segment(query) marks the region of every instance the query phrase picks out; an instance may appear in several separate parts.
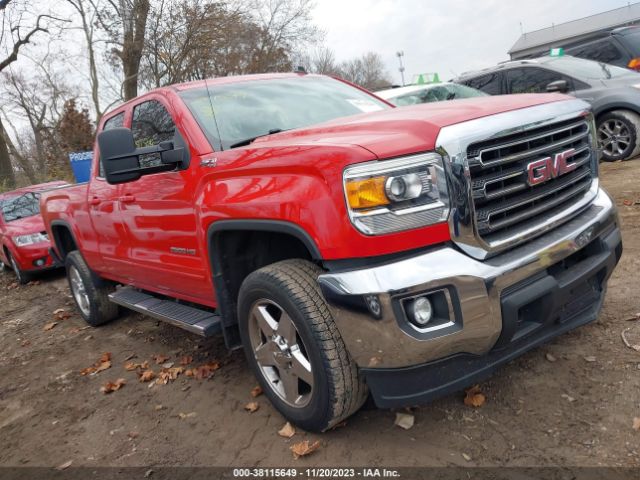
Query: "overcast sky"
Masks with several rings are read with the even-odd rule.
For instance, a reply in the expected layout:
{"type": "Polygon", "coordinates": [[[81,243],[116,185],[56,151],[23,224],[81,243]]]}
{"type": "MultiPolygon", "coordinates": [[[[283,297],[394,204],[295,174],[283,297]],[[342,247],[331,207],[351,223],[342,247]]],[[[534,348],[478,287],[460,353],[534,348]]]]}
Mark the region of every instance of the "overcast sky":
{"type": "Polygon", "coordinates": [[[438,72],[443,81],[459,73],[491,65],[508,58],[507,52],[520,36],[521,24],[526,32],[627,5],[628,1],[610,0],[375,0],[318,0],[314,16],[317,24],[326,31],[326,43],[336,54],[338,61],[372,50],[381,54],[394,82],[400,83],[396,51],[404,50],[405,77],[408,84],[417,73],[438,72]]]}

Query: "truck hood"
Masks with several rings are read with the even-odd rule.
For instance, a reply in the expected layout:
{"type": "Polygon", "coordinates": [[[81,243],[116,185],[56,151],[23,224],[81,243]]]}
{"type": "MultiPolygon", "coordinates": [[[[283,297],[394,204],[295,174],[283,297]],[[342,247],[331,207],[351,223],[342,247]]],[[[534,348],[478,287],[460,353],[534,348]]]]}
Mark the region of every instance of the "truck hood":
{"type": "Polygon", "coordinates": [[[44,223],[41,215],[34,215],[32,216],[23,218],[5,223],[4,226],[6,234],[13,237],[14,236],[31,234],[45,231],[44,223]]]}
{"type": "Polygon", "coordinates": [[[441,128],[451,125],[487,116],[542,104],[561,101],[572,98],[561,94],[521,94],[489,97],[480,97],[397,108],[336,119],[325,123],[259,138],[252,145],[256,147],[279,146],[295,144],[344,144],[357,145],[368,150],[379,158],[385,158],[434,149],[436,139],[441,128]]]}

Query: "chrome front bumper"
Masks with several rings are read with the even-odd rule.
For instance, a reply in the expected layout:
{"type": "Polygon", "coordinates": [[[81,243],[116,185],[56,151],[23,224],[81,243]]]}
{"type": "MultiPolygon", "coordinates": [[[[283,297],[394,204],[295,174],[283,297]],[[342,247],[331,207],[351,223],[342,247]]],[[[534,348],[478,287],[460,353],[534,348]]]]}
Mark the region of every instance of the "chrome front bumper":
{"type": "Polygon", "coordinates": [[[544,235],[518,247],[484,261],[474,259],[452,246],[441,247],[413,257],[364,269],[328,273],[319,276],[319,282],[349,352],[359,366],[365,368],[395,368],[421,364],[460,353],[483,355],[492,349],[500,337],[503,329],[502,297],[514,286],[523,284],[582,249],[600,237],[609,236],[614,232],[619,243],[616,208],[605,192],[599,189],[593,203],[580,214],[544,235]],[[411,326],[398,311],[398,297],[443,289],[452,293],[450,300],[454,324],[431,330],[418,330],[411,326]]]}

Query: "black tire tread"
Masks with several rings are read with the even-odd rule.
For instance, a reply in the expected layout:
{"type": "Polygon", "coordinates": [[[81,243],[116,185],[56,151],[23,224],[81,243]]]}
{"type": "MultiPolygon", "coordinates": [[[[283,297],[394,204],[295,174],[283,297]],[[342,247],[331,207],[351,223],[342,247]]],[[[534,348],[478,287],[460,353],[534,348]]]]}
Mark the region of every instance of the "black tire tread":
{"type": "MultiPolygon", "coordinates": [[[[285,291],[308,320],[322,354],[325,369],[331,377],[330,405],[331,409],[321,430],[329,429],[356,412],[365,401],[368,395],[368,390],[365,383],[359,374],[358,369],[348,352],[321,292],[317,279],[322,270],[316,265],[303,259],[290,259],[271,264],[254,272],[248,277],[259,278],[272,283],[285,291]]],[[[242,298],[242,287],[239,296],[242,298]]]]}
{"type": "Polygon", "coordinates": [[[88,324],[95,327],[102,325],[118,317],[119,309],[118,305],[110,301],[108,297],[109,293],[113,292],[114,287],[110,284],[102,286],[98,285],[93,280],[93,274],[84,260],[79,251],[75,250],[67,254],[65,262],[68,269],[71,263],[77,268],[81,276],[89,281],[84,282],[89,294],[91,306],[91,313],[88,319],[80,312],[83,317],[88,324]]]}

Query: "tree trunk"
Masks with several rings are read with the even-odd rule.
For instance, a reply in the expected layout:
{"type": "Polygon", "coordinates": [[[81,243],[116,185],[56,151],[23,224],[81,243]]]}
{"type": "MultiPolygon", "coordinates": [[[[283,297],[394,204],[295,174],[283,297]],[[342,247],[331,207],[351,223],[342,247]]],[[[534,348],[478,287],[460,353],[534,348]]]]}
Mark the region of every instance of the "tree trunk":
{"type": "Polygon", "coordinates": [[[0,189],[4,188],[8,188],[10,189],[15,188],[16,184],[15,174],[12,167],[8,149],[5,139],[5,131],[0,118],[0,189]]]}
{"type": "Polygon", "coordinates": [[[122,61],[124,77],[123,84],[123,92],[124,100],[127,101],[136,97],[138,93],[138,79],[140,66],[144,45],[146,27],[150,6],[150,0],[136,0],[129,5],[122,3],[123,37],[123,43],[120,55],[122,61]]]}

